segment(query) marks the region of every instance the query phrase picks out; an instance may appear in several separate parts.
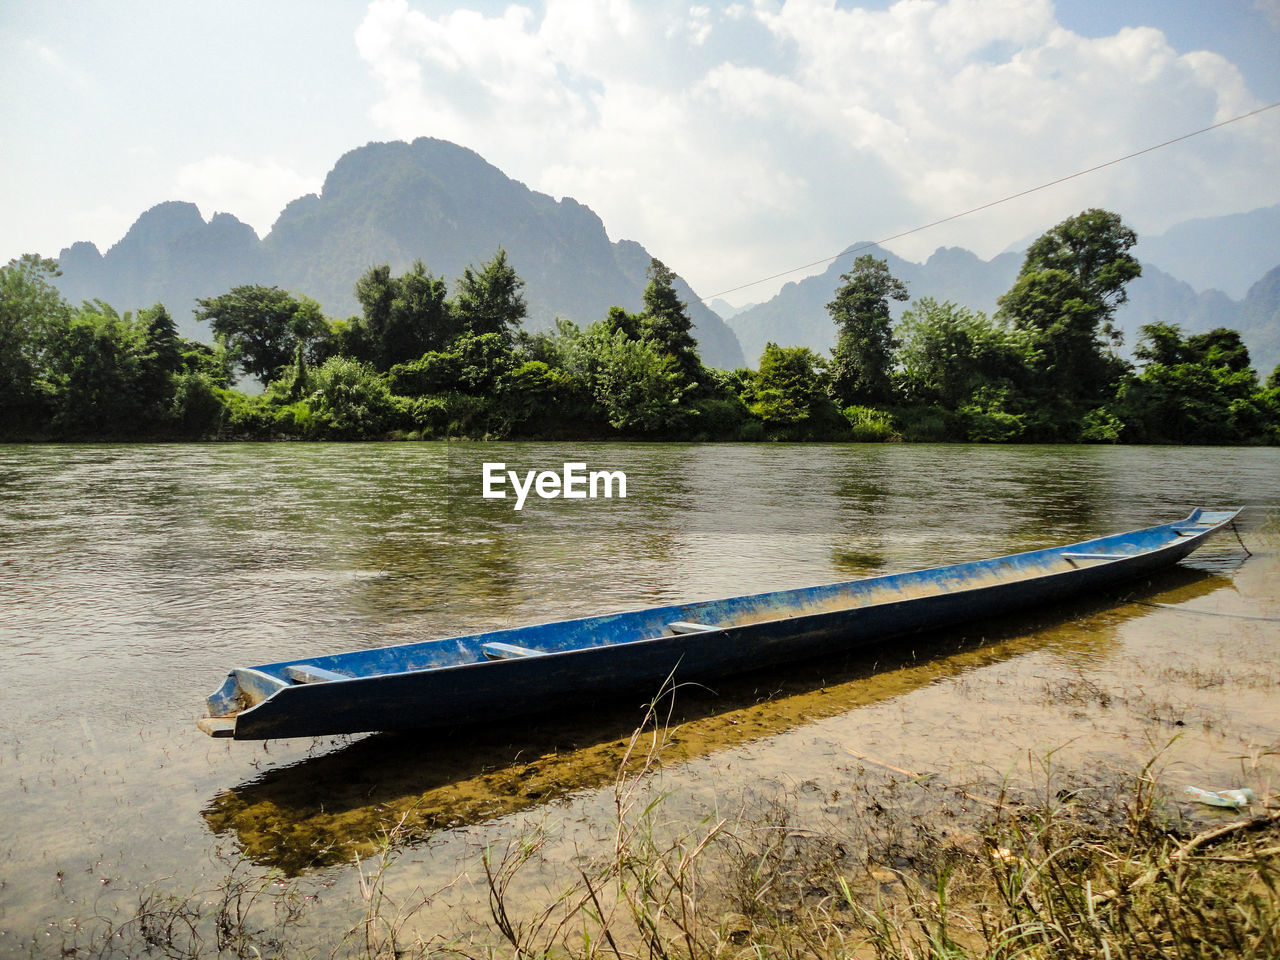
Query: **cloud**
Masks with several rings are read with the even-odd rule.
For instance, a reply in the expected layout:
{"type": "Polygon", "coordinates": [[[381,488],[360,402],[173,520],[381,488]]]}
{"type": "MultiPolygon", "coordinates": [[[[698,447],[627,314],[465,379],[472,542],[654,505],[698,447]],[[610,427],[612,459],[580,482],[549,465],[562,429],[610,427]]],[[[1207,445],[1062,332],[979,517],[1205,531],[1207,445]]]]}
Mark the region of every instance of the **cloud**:
{"type": "Polygon", "coordinates": [[[319,191],[323,182],[321,177],[305,175],[275,160],[268,159],[255,163],[223,155],[215,155],[180,167],[175,177],[174,188],[176,195],[197,204],[207,219],[217,212],[232,212],[239,219],[249,224],[261,236],[267,233],[284,206],[290,201],[305,194],[319,191]]]}
{"type": "MultiPolygon", "coordinates": [[[[1215,53],[1175,51],[1160,31],[1139,26],[1094,39],[1061,27],[1050,0],[902,0],[883,10],[841,7],[831,0],[790,0],[718,7],[706,3],[548,0],[540,11],[513,5],[494,17],[463,9],[432,17],[402,0],[374,0],[356,34],[358,49],[382,87],[373,119],[395,137],[436,136],[462,143],[536,189],[573,196],[595,208],[615,237],[635,238],[680,270],[705,294],[839,250],[850,242],[881,237],[1074,172],[1258,106],[1236,67],[1215,53]]],[[[1273,175],[1280,153],[1275,123],[1237,126],[899,243],[900,252],[921,257],[945,242],[990,254],[1088,205],[1112,206],[1142,229],[1280,200],[1273,175]]]]}

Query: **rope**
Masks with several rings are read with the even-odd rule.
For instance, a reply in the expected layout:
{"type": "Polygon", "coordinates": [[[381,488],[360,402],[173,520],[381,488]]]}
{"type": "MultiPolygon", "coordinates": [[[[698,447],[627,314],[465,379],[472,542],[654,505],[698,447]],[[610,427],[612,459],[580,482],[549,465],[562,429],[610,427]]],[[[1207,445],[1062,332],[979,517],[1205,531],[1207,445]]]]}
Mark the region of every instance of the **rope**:
{"type": "Polygon", "coordinates": [[[1231,524],[1232,530],[1235,534],[1240,545],[1248,558],[1254,556],[1244,543],[1236,525],[1236,521],[1232,519],[1231,524]]]}
{"type": "Polygon", "coordinates": [[[1136,604],[1165,609],[1183,613],[1264,622],[1280,622],[1280,617],[1268,617],[1238,614],[1184,607],[1179,605],[1147,601],[1134,600],[1136,604]]]}

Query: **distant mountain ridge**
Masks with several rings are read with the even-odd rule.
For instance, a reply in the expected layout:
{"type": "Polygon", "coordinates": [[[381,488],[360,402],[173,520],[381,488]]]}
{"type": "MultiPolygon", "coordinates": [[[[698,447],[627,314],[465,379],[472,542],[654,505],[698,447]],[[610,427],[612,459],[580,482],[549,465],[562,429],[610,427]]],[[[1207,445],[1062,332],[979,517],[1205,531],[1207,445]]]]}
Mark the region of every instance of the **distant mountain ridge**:
{"type": "MultiPolygon", "coordinates": [[[[600,217],[572,198],[557,200],[514,181],[472,151],[444,141],[422,138],[411,142],[372,143],[343,155],[330,172],[321,191],[289,202],[266,237],[259,239],[252,228],[228,214],[218,214],[206,223],[193,203],[165,202],[143,213],[123,238],[102,255],[93,244],[78,243],[62,251],[60,289],[70,299],[100,298],[124,310],[165,302],[187,335],[209,337],[188,314],[197,298],[215,296],[239,284],[270,284],[315,298],[330,315],[342,317],[360,312],[352,291],[357,278],[373,264],[388,263],[399,273],[417,259],[451,284],[469,266],[487,261],[501,245],[526,286],[530,329],[548,329],[557,315],[586,325],[604,317],[611,305],[639,311],[651,255],[636,242],[610,241],[600,217]]],[[[676,288],[687,304],[705,363],[730,368],[744,365],[743,354],[730,328],[680,279],[676,288]]]]}
{"type": "MultiPolygon", "coordinates": [[[[923,264],[912,262],[874,244],[864,242],[852,244],[821,274],[786,284],[772,299],[733,316],[729,321],[750,363],[754,363],[770,340],[784,346],[803,345],[827,352],[835,341],[835,329],[824,305],[831,301],[842,275],[851,269],[856,256],[867,254],[886,261],[891,273],[907,285],[911,299],[930,296],[987,312],[994,311],[996,298],[1010,288],[1022,263],[1022,256],[1006,252],[987,262],[963,248],[940,248],[923,264]]],[[[892,313],[897,320],[906,304],[894,304],[892,313]]]]}
{"type": "Polygon", "coordinates": [[[1184,221],[1157,235],[1140,237],[1136,251],[1139,258],[1186,283],[1197,291],[1218,290],[1237,300],[1245,298],[1258,279],[1280,263],[1280,204],[1243,213],[1184,221]]]}
{"type": "MultiPolygon", "coordinates": [[[[103,254],[92,244],[80,242],[62,251],[60,288],[73,301],[97,297],[125,310],[165,302],[187,335],[208,338],[189,315],[196,298],[216,296],[239,284],[271,284],[316,298],[331,316],[357,314],[354,281],[371,265],[388,262],[397,273],[418,259],[451,284],[468,265],[480,265],[501,245],[526,285],[531,329],[547,329],[558,315],[585,325],[603,317],[611,305],[638,311],[651,254],[632,240],[611,241],[599,216],[573,198],[554,199],[512,179],[472,151],[441,140],[422,138],[410,142],[372,143],[344,154],[330,171],[320,192],[290,202],[264,239],[232,215],[219,212],[206,223],[193,203],[165,202],[143,213],[122,239],[103,254]]],[[[1224,325],[1241,331],[1259,371],[1265,375],[1280,361],[1280,211],[1279,205],[1247,213],[1183,222],[1160,235],[1140,237],[1136,253],[1144,263],[1144,275],[1133,283],[1117,318],[1131,349],[1142,324],[1163,319],[1194,333],[1224,325]]],[[[843,254],[822,274],[787,284],[769,301],[736,310],[717,300],[728,324],[681,280],[676,284],[689,309],[704,361],[718,367],[755,366],[767,341],[829,350],[835,333],[825,307],[854,258],[843,254]]],[[[927,295],[991,313],[1016,277],[1023,255],[1009,251],[987,261],[962,248],[940,248],[921,265],[871,246],[908,287],[912,300],[927,295]]]]}
{"type": "MultiPolygon", "coordinates": [[[[825,352],[835,343],[835,329],[825,308],[840,283],[840,276],[852,267],[855,249],[886,261],[892,274],[907,283],[911,301],[926,296],[994,314],[998,298],[1010,289],[1022,264],[1023,254],[1003,253],[988,262],[961,248],[940,248],[923,264],[908,261],[876,245],[854,244],[821,274],[788,284],[772,299],[735,314],[727,321],[737,335],[750,364],[754,363],[770,340],[784,346],[803,345],[825,352]]],[[[1116,321],[1125,334],[1125,349],[1133,348],[1142,325],[1159,320],[1180,325],[1189,334],[1224,326],[1239,330],[1250,350],[1255,368],[1265,377],[1280,361],[1280,264],[1280,248],[1272,251],[1276,265],[1249,287],[1244,299],[1234,299],[1216,288],[1199,291],[1148,262],[1143,264],[1143,275],[1128,286],[1128,301],[1117,310],[1116,321]]],[[[895,321],[910,302],[891,304],[895,321]]]]}

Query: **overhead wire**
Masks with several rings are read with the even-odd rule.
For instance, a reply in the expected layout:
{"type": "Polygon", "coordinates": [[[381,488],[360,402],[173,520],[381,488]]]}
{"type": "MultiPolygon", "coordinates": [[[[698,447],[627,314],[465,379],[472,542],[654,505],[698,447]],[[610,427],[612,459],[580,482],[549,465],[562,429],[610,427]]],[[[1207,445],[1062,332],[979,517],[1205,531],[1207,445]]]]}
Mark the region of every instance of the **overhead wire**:
{"type": "Polygon", "coordinates": [[[1231,118],[1173,138],[1050,181],[892,235],[881,239],[860,244],[830,256],[700,298],[704,302],[764,283],[832,262],[842,257],[888,243],[1029,195],[1077,178],[1118,164],[1274,109],[1280,106],[1280,100],[1231,118]]]}

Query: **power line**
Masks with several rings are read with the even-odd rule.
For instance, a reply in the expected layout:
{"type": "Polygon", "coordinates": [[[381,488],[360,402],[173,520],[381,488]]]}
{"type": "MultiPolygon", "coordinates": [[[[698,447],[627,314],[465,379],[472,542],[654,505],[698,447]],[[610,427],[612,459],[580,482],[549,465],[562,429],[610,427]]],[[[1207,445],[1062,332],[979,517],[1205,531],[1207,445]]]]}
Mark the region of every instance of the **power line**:
{"type": "Polygon", "coordinates": [[[763,283],[831,262],[843,256],[860,252],[1011,201],[1123,162],[1279,107],[1279,101],[1237,116],[1105,162],[1007,196],[893,235],[848,249],[834,255],[766,277],[733,287],[700,299],[704,302],[763,283]]]}

